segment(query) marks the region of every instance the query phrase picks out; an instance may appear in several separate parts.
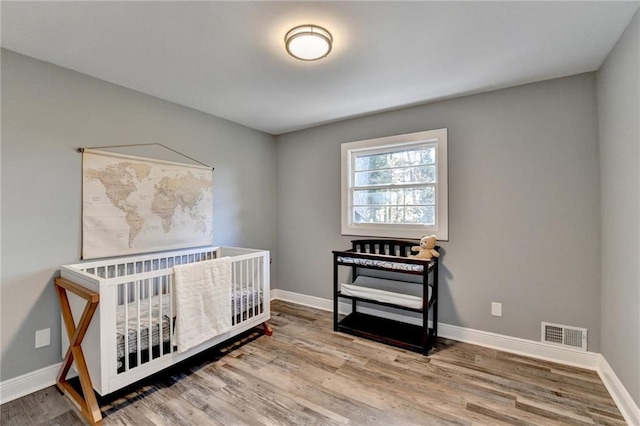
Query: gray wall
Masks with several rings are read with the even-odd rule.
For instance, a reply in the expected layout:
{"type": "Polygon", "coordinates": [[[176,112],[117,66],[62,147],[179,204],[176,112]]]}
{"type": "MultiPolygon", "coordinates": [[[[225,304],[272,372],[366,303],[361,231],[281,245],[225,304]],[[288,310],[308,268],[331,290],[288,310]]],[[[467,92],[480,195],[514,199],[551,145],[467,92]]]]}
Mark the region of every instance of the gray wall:
{"type": "Polygon", "coordinates": [[[328,299],[332,297],[332,250],[348,248],[351,237],[340,235],[340,143],[395,134],[446,127],[449,131],[449,205],[450,241],[441,244],[445,252],[442,258],[440,312],[442,322],[526,339],[540,340],[540,321],[589,328],[588,349],[597,353],[600,349],[600,234],[598,140],[595,74],[589,73],[344,121],[277,137],[277,251],[280,258],[277,288],[328,299]],[[491,301],[503,302],[503,318],[491,317],[490,310],[491,301]]]}
{"type": "MultiPolygon", "coordinates": [[[[272,136],[208,115],[49,64],[2,50],[2,145],[1,155],[2,198],[1,347],[2,351],[1,380],[6,380],[60,362],[60,311],[52,282],[60,265],[78,262],[80,254],[81,204],[81,155],[74,150],[82,147],[159,142],[214,167],[214,240],[216,244],[261,248],[273,250],[275,246],[275,142],[272,136]],[[35,330],[52,328],[51,346],[34,350],[35,330]]],[[[147,156],[186,161],[179,157],[167,158],[160,148],[151,148],[147,156]]]]}
{"type": "Polygon", "coordinates": [[[599,124],[601,179],[602,239],[601,248],[602,264],[601,311],[602,353],[637,404],[640,404],[640,171],[640,13],[639,11],[598,72],[597,85],[599,124]]]}

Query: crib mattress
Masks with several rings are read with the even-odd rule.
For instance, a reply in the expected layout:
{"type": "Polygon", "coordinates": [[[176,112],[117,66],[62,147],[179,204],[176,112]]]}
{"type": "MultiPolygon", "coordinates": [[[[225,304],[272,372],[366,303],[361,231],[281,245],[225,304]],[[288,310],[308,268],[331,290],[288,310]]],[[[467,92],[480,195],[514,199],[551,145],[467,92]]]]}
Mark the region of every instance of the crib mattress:
{"type": "MultiPolygon", "coordinates": [[[[138,353],[138,310],[137,303],[128,303],[130,304],[117,306],[116,314],[117,354],[118,359],[124,358],[125,353],[134,354],[138,353]],[[125,314],[127,320],[128,350],[125,351],[125,314]],[[129,311],[126,315],[124,310],[129,311]]],[[[156,346],[160,344],[160,296],[152,296],[151,301],[151,320],[149,316],[149,300],[145,299],[140,301],[140,351],[149,349],[149,328],[151,328],[151,345],[156,346]]],[[[231,304],[235,305],[234,314],[238,314],[260,305],[262,301],[261,294],[257,291],[244,290],[232,293],[231,304]]],[[[162,342],[170,342],[170,296],[165,294],[162,298],[162,342]]]]}
{"type": "MultiPolygon", "coordinates": [[[[151,320],[149,317],[149,301],[146,299],[140,301],[140,306],[139,317],[137,303],[130,303],[117,306],[116,315],[117,349],[118,360],[125,356],[125,319],[127,322],[128,348],[127,353],[138,353],[138,318],[140,318],[140,334],[141,350],[145,350],[149,348],[149,326],[151,323],[151,334],[152,346],[160,345],[160,312],[159,308],[160,304],[160,296],[153,296],[151,299],[151,320]]],[[[165,295],[162,295],[162,341],[169,341],[170,313],[170,295],[165,295]]]]}
{"type": "MultiPolygon", "coordinates": [[[[423,290],[421,284],[393,280],[364,276],[358,276],[352,284],[341,283],[341,292],[343,295],[378,301],[378,302],[389,303],[409,308],[422,309],[422,300],[423,290]]],[[[428,287],[428,298],[431,299],[431,287],[428,287]]]]}

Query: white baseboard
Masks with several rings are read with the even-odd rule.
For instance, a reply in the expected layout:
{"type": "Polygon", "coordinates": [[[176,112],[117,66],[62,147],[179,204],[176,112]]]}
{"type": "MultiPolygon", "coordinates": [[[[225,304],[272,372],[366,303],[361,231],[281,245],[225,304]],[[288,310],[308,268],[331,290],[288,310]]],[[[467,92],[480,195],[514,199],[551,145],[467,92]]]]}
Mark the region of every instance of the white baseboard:
{"type": "Polygon", "coordinates": [[[0,405],[5,403],[53,385],[55,385],[62,363],[59,363],[7,380],[0,382],[0,405]]]}
{"type": "Polygon", "coordinates": [[[601,361],[598,367],[597,371],[600,377],[627,423],[630,425],[640,425],[640,409],[604,357],[601,357],[601,361]]]}
{"type": "Polygon", "coordinates": [[[306,295],[285,290],[277,289],[271,289],[270,293],[271,297],[271,300],[281,300],[327,311],[333,311],[333,301],[331,300],[313,296],[306,295]]]}
{"type": "MultiPolygon", "coordinates": [[[[599,353],[581,351],[524,339],[442,323],[438,323],[438,335],[445,338],[495,349],[503,351],[587,369],[597,372],[629,425],[640,425],[640,410],[637,405],[604,357],[599,353]]],[[[289,291],[272,289],[272,298],[330,311],[334,310],[332,300],[309,296],[289,291]]],[[[422,319],[408,317],[371,308],[363,308],[358,311],[420,325],[422,319]]],[[[349,313],[351,309],[350,303],[340,303],[339,308],[340,313],[349,313]]]]}
{"type": "Polygon", "coordinates": [[[592,352],[588,352],[557,346],[535,341],[478,330],[441,323],[438,324],[438,335],[447,338],[458,341],[474,344],[499,350],[540,359],[564,364],[596,371],[601,359],[601,354],[592,352]]]}

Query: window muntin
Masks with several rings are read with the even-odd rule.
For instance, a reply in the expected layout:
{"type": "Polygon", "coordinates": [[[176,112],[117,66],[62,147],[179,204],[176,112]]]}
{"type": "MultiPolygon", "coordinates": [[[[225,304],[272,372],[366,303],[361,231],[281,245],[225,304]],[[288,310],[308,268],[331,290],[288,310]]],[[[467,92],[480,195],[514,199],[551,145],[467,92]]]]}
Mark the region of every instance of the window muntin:
{"type": "Polygon", "coordinates": [[[343,204],[342,233],[346,235],[359,235],[416,238],[427,232],[436,233],[440,239],[448,239],[446,171],[446,129],[422,132],[343,144],[342,148],[343,166],[343,204]]]}

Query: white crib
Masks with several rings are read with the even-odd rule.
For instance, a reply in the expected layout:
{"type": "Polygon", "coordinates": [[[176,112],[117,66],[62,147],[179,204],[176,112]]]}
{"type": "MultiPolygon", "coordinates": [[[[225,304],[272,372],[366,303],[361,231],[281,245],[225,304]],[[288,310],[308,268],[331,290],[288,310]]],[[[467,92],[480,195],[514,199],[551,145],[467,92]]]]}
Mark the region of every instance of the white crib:
{"type": "MultiPolygon", "coordinates": [[[[151,255],[124,257],[83,263],[61,267],[61,277],[99,294],[99,302],[81,345],[92,385],[96,392],[101,395],[109,394],[267,321],[270,317],[269,251],[226,247],[206,247],[151,255]],[[229,256],[232,260],[232,330],[179,354],[172,342],[174,326],[175,310],[173,296],[173,265],[196,262],[229,256]]],[[[74,319],[80,318],[87,301],[68,291],[68,299],[74,319]]],[[[63,321],[62,339],[63,358],[70,343],[63,321]]]]}

